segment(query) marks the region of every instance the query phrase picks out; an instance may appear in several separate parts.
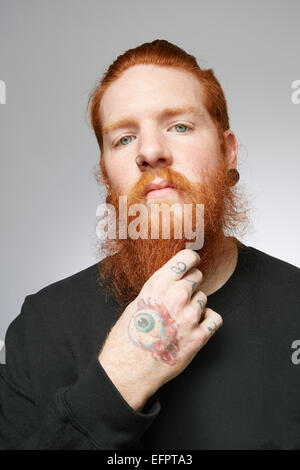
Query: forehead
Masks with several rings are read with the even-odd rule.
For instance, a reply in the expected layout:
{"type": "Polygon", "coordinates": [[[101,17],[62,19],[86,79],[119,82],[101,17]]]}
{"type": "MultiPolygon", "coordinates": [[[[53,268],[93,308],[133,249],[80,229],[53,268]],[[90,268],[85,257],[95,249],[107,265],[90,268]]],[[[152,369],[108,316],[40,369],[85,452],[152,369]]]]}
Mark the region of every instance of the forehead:
{"type": "Polygon", "coordinates": [[[152,65],[139,65],[131,67],[124,72],[121,77],[111,84],[105,92],[102,98],[99,111],[102,124],[104,127],[109,122],[122,118],[126,118],[130,115],[138,116],[142,117],[144,113],[153,113],[153,116],[163,108],[168,108],[181,107],[189,105],[197,107],[199,110],[204,111],[204,97],[203,88],[195,76],[188,72],[170,67],[163,67],[152,65]]]}

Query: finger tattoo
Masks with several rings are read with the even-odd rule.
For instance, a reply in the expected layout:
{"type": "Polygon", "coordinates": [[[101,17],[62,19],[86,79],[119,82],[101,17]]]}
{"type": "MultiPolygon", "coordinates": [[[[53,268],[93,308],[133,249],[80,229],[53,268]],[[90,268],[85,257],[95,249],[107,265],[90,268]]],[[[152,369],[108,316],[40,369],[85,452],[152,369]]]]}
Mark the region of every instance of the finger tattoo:
{"type": "Polygon", "coordinates": [[[177,263],[176,261],[176,266],[171,266],[171,271],[172,269],[175,273],[179,274],[178,273],[186,271],[186,267],[187,268],[185,263],[180,261],[178,261],[177,263]]]}
{"type": "Polygon", "coordinates": [[[214,323],[215,327],[213,328],[212,328],[208,326],[208,330],[211,332],[215,332],[217,330],[217,326],[215,322],[213,320],[212,323],[214,323]]]}
{"type": "Polygon", "coordinates": [[[188,279],[184,278],[184,280],[189,282],[192,283],[192,288],[191,292],[193,293],[197,284],[195,281],[188,279]]]}

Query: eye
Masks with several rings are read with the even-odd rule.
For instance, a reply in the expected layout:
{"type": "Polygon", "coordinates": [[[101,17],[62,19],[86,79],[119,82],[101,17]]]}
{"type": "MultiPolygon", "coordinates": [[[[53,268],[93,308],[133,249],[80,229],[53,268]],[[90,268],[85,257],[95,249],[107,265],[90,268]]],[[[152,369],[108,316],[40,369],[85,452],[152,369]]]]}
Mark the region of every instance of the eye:
{"type": "Polygon", "coordinates": [[[185,129],[191,130],[192,129],[188,126],[182,123],[178,123],[180,124],[177,124],[171,127],[176,127],[182,130],[179,130],[180,133],[184,133],[185,131],[185,129]]]}
{"type": "MultiPolygon", "coordinates": [[[[127,139],[134,136],[128,135],[126,135],[128,136],[124,136],[120,139],[119,139],[115,145],[115,147],[119,146],[121,142],[125,139],[127,139]]],[[[129,142],[131,141],[127,141],[127,143],[129,142]]],[[[125,144],[126,146],[126,143],[125,144]]]]}
{"type": "MultiPolygon", "coordinates": [[[[128,142],[129,143],[132,141],[130,140],[125,140],[125,144],[123,145],[122,142],[123,141],[124,143],[124,139],[128,139],[134,137],[131,135],[127,135],[125,136],[124,136],[116,142],[115,147],[120,146],[120,144],[123,146],[126,146],[128,142]]],[[[186,130],[192,130],[192,128],[182,123],[180,123],[173,126],[171,128],[176,127],[180,128],[179,133],[186,133],[186,130]]]]}

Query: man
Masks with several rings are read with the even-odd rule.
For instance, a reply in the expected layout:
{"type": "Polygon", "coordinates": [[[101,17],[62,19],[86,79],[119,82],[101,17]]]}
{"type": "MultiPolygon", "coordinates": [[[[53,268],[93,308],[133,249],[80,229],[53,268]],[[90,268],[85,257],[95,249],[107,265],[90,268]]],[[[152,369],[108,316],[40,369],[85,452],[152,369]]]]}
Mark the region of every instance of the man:
{"type": "MultiPolygon", "coordinates": [[[[194,57],[167,41],[157,40],[126,52],[113,63],[91,96],[91,119],[101,150],[101,177],[107,188],[107,201],[115,210],[120,228],[120,198],[126,196],[129,208],[125,215],[127,226],[132,220],[131,205],[142,202],[149,222],[146,233],[158,228],[158,238],[109,237],[102,245],[107,257],[99,263],[26,297],[21,313],[9,326],[6,337],[7,364],[1,367],[1,403],[0,442],[2,448],[62,449],[125,449],[129,448],[170,449],[241,449],[300,448],[300,404],[299,400],[300,370],[292,348],[299,334],[299,269],[239,242],[232,234],[247,221],[242,201],[234,185],[238,181],[236,140],[229,126],[225,97],[212,71],[201,71],[194,57]],[[180,217],[180,209],[187,204],[204,206],[204,244],[196,249],[186,248],[188,237],[163,239],[160,223],[167,208],[177,203],[171,221],[173,230],[180,217]],[[159,222],[152,215],[152,207],[162,209],[159,222]]],[[[199,227],[194,213],[183,217],[195,227],[199,227]]]]}

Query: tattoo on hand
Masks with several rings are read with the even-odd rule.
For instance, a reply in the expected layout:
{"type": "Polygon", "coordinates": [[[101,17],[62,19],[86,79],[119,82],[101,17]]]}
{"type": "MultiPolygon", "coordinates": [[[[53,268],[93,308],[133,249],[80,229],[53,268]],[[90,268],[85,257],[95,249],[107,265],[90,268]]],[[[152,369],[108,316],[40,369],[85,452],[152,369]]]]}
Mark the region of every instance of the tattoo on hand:
{"type": "Polygon", "coordinates": [[[215,332],[217,330],[217,326],[215,322],[213,320],[212,323],[214,323],[215,327],[214,328],[208,327],[208,330],[211,332],[215,332]]]}
{"type": "Polygon", "coordinates": [[[197,303],[199,303],[200,306],[202,311],[203,311],[204,307],[204,303],[200,298],[199,300],[198,298],[197,303]]]}
{"type": "Polygon", "coordinates": [[[197,283],[195,281],[188,279],[184,278],[184,280],[189,282],[192,283],[192,288],[191,292],[193,293],[195,289],[197,283]]]}
{"type": "Polygon", "coordinates": [[[171,266],[171,271],[172,269],[175,273],[179,274],[178,273],[186,271],[186,264],[184,262],[178,261],[177,263],[176,261],[176,266],[171,266]]]}
{"type": "Polygon", "coordinates": [[[170,365],[174,365],[176,361],[176,357],[179,350],[178,327],[175,322],[171,317],[165,306],[156,302],[153,305],[148,297],[147,302],[143,299],[139,299],[137,311],[131,318],[128,328],[128,333],[131,340],[135,345],[151,352],[151,356],[156,360],[160,359],[163,362],[170,365]]]}

